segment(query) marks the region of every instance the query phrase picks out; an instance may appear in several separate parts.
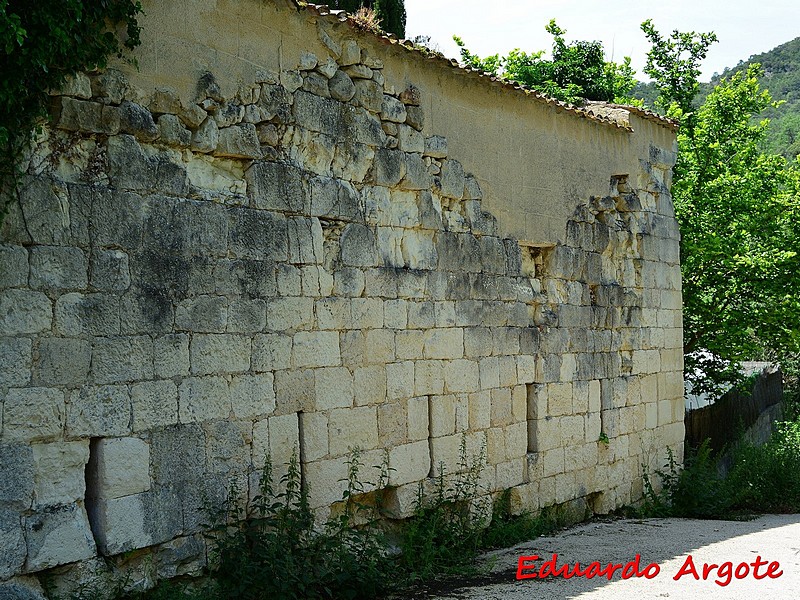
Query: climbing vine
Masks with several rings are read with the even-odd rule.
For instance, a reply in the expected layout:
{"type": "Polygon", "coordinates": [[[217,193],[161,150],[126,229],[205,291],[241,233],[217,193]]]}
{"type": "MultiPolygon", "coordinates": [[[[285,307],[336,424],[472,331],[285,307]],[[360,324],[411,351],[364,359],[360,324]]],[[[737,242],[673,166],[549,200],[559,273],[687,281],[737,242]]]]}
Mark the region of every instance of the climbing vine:
{"type": "Polygon", "coordinates": [[[134,48],[140,44],[140,28],[136,18],[143,11],[139,0],[4,0],[0,0],[0,222],[16,185],[16,162],[40,119],[47,115],[49,104],[49,91],[61,87],[69,76],[81,71],[103,68],[109,57],[134,48]]]}

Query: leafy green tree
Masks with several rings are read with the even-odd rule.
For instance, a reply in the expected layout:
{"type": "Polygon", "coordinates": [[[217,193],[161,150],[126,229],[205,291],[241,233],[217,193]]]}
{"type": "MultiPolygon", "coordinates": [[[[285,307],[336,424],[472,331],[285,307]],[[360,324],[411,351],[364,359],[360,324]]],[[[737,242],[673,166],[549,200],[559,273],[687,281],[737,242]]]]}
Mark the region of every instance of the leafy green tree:
{"type": "Polygon", "coordinates": [[[553,37],[552,60],[544,58],[544,51],[529,53],[514,48],[505,58],[497,54],[483,58],[471,53],[461,38],[454,36],[454,40],[460,49],[462,62],[467,65],[524,85],[566,102],[578,103],[585,99],[613,102],[630,102],[629,94],[635,85],[634,72],[630,66],[630,58],[625,58],[622,64],[605,61],[602,43],[595,41],[580,41],[567,43],[563,36],[567,33],[552,20],[545,28],[553,37]]]}
{"type": "Polygon", "coordinates": [[[760,89],[758,78],[763,74],[758,64],[720,81],[697,110],[692,106],[697,89],[698,64],[715,38],[714,34],[675,33],[666,41],[647,20],[642,27],[653,44],[646,68],[661,92],[659,104],[680,122],[678,159],[674,171],[672,195],[682,234],[681,251],[684,309],[684,351],[686,358],[686,376],[697,391],[720,392],[722,384],[738,380],[738,361],[768,354],[778,359],[800,351],[800,299],[796,293],[800,236],[800,170],[780,156],[763,152],[768,120],[755,121],[755,117],[773,105],[768,91],[760,89]]]}

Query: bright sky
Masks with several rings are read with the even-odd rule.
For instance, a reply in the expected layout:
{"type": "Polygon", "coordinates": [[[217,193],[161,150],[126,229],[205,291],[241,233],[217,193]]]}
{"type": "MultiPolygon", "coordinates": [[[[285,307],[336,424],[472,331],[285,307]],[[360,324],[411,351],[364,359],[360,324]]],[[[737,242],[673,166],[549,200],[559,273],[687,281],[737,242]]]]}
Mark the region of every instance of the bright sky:
{"type": "Polygon", "coordinates": [[[598,40],[603,43],[608,59],[621,60],[623,56],[630,56],[639,80],[647,80],[642,71],[649,46],[639,25],[648,18],[652,19],[658,31],[667,36],[672,30],[706,32],[714,30],[720,41],[712,46],[703,65],[702,80],[708,80],[713,73],[800,36],[800,0],[605,0],[405,0],[407,15],[406,38],[427,34],[446,56],[458,59],[458,50],[452,39],[453,34],[459,35],[472,52],[484,56],[499,52],[503,54],[516,47],[526,51],[550,50],[553,38],[543,29],[551,18],[555,18],[559,26],[567,31],[566,40],[598,40]]]}

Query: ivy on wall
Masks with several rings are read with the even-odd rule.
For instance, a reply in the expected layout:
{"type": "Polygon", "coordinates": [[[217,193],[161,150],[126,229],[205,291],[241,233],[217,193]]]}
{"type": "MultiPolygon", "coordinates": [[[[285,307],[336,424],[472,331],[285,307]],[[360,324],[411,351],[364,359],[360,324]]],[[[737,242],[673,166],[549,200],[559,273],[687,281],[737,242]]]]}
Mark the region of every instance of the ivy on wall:
{"type": "MultiPolygon", "coordinates": [[[[124,50],[134,48],[140,44],[140,28],[136,18],[143,11],[139,0],[0,0],[0,153],[0,198],[7,198],[13,190],[15,179],[15,162],[34,129],[38,120],[47,115],[49,102],[49,91],[61,87],[69,76],[81,71],[103,68],[110,56],[121,55],[124,50]]],[[[0,201],[0,220],[7,202],[0,201]]]]}

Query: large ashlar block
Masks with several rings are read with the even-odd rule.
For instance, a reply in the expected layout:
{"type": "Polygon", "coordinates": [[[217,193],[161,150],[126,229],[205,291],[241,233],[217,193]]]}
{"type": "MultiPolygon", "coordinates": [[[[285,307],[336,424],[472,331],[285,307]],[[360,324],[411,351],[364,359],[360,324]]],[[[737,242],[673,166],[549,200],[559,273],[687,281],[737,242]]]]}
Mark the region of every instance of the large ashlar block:
{"type": "Polygon", "coordinates": [[[84,474],[86,465],[89,459],[89,440],[82,440],[73,442],[55,442],[44,444],[36,444],[32,446],[35,473],[34,498],[34,505],[38,507],[62,505],[66,505],[84,498],[86,487],[84,474]]]}
{"type": "Polygon", "coordinates": [[[81,504],[71,504],[66,506],[38,513],[24,518],[25,534],[27,545],[27,558],[24,569],[32,572],[91,558],[95,555],[95,545],[86,512],[81,504]]]}
{"type": "Polygon", "coordinates": [[[89,481],[91,492],[94,497],[102,499],[118,498],[136,494],[149,490],[151,485],[150,472],[150,452],[149,443],[139,438],[128,437],[124,438],[106,438],[98,440],[94,445],[90,472],[93,476],[89,481]]]}
{"type": "Polygon", "coordinates": [[[408,424],[407,422],[408,436],[409,440],[414,441],[426,439],[429,437],[429,398],[424,396],[411,398],[407,401],[408,424]]]}
{"type": "Polygon", "coordinates": [[[389,485],[401,485],[422,480],[428,475],[430,468],[430,447],[426,440],[413,443],[400,445],[389,449],[389,485]]]}
{"type": "Polygon", "coordinates": [[[378,425],[376,408],[371,406],[332,410],[329,419],[329,437],[330,453],[333,457],[346,455],[356,447],[366,451],[378,447],[378,425]]]}

